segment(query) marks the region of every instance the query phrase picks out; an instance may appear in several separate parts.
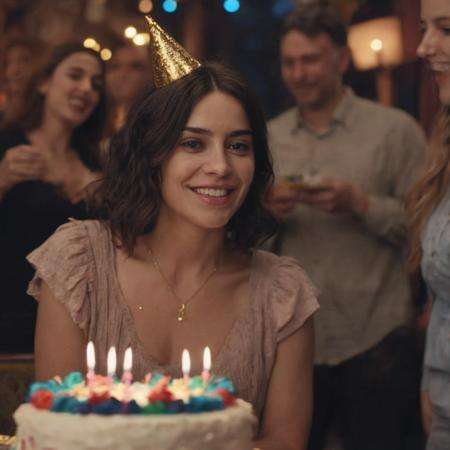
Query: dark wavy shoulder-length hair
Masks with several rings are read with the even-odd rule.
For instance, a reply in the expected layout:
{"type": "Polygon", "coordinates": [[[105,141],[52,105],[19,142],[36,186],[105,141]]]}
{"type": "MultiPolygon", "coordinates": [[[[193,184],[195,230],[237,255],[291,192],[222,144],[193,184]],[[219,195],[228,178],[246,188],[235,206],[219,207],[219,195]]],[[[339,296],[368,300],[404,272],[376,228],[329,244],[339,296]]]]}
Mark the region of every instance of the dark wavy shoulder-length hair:
{"type": "Polygon", "coordinates": [[[134,249],[137,237],[151,231],[155,225],[161,204],[161,166],[171,155],[196,104],[209,93],[217,90],[236,98],[245,109],[253,134],[255,162],[255,173],[247,196],[240,208],[227,224],[227,238],[232,245],[246,251],[271,236],[275,230],[276,223],[264,204],[265,195],[273,180],[273,169],[267,141],[267,130],[264,116],[257,99],[241,76],[231,69],[219,63],[206,63],[188,75],[162,88],[148,90],[132,107],[125,125],[112,140],[105,167],[105,177],[99,184],[90,201],[91,211],[110,226],[115,240],[131,255],[134,249]]]}
{"type": "Polygon", "coordinates": [[[99,103],[86,121],[74,129],[71,138],[71,145],[77,152],[80,158],[85,165],[94,170],[100,169],[99,158],[99,145],[104,133],[106,117],[106,98],[104,76],[105,78],[105,65],[97,52],[78,43],[67,43],[56,47],[42,60],[31,77],[25,91],[24,102],[10,127],[20,129],[26,132],[38,128],[42,123],[45,100],[45,95],[39,92],[39,88],[46,79],[50,78],[58,66],[67,58],[75,53],[87,53],[95,57],[100,64],[102,81],[99,86],[99,92],[100,96],[99,103]]]}

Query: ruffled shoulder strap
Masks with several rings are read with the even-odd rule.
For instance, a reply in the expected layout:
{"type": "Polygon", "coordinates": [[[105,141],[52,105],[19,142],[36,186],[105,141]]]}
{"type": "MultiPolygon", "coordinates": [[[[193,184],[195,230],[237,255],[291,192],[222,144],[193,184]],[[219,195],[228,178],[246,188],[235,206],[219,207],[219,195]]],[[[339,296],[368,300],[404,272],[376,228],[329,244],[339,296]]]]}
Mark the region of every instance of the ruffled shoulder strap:
{"type": "Polygon", "coordinates": [[[36,270],[35,274],[28,287],[28,294],[39,300],[43,280],[48,285],[56,299],[65,306],[72,319],[86,333],[90,317],[89,297],[94,279],[95,271],[95,265],[89,232],[98,228],[98,222],[88,221],[77,221],[73,220],[58,228],[52,236],[43,244],[27,256],[28,260],[36,270]]]}
{"type": "Polygon", "coordinates": [[[271,253],[265,252],[260,252],[265,260],[263,272],[265,272],[267,279],[267,300],[269,303],[269,309],[272,313],[277,342],[281,342],[300,328],[305,322],[319,307],[318,298],[319,292],[300,265],[296,259],[284,256],[281,257],[271,253]]]}

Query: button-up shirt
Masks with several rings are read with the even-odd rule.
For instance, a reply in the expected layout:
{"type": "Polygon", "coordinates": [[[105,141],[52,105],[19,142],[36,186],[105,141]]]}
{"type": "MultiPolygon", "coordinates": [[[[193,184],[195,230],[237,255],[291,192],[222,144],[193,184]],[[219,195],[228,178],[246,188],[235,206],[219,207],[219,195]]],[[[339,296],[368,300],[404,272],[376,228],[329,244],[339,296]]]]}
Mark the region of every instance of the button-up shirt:
{"type": "Polygon", "coordinates": [[[268,123],[277,179],[308,172],[353,183],[361,188],[368,195],[369,203],[368,211],[360,216],[350,213],[328,213],[304,204],[299,204],[283,225],[280,250],[282,254],[296,257],[321,291],[319,300],[321,307],[315,317],[316,339],[316,363],[335,365],[367,350],[396,328],[412,320],[413,308],[407,274],[404,265],[403,247],[406,232],[404,202],[405,193],[421,164],[425,148],[424,134],[414,120],[404,112],[357,97],[348,89],[334,112],[329,131],[319,134],[313,132],[302,120],[297,108],[292,108],[268,123]]]}

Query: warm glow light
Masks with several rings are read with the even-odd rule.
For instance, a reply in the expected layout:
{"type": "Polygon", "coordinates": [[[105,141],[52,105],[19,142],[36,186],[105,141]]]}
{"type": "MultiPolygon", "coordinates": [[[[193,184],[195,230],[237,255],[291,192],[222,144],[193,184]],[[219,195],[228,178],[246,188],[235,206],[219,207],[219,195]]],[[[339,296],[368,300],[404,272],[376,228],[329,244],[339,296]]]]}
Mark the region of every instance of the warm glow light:
{"type": "Polygon", "coordinates": [[[349,27],[348,39],[348,43],[351,50],[355,67],[359,70],[371,70],[382,67],[387,68],[394,67],[403,63],[403,42],[401,20],[397,17],[389,16],[357,23],[349,27]]]}
{"type": "Polygon", "coordinates": [[[96,42],[94,46],[92,46],[92,49],[96,51],[97,52],[99,52],[101,48],[99,43],[96,42]]]}
{"type": "Polygon", "coordinates": [[[111,59],[112,55],[111,49],[105,48],[100,51],[100,55],[102,59],[102,60],[106,61],[111,59]]]}
{"type": "Polygon", "coordinates": [[[132,351],[131,347],[128,347],[125,352],[123,366],[123,370],[124,372],[128,372],[131,371],[132,367],[132,351]]]}
{"type": "Polygon", "coordinates": [[[204,349],[203,358],[203,370],[208,371],[212,370],[211,369],[211,352],[209,347],[208,346],[204,349]]]}
{"type": "Polygon", "coordinates": [[[111,347],[109,350],[107,357],[107,373],[110,378],[114,377],[116,372],[116,362],[117,360],[115,347],[111,347]]]}
{"type": "Polygon", "coordinates": [[[378,52],[382,50],[383,46],[383,42],[379,39],[373,39],[371,43],[370,44],[371,49],[376,52],[378,52]]]}
{"type": "Polygon", "coordinates": [[[191,366],[190,356],[188,350],[184,349],[182,353],[182,372],[185,377],[188,377],[190,372],[191,366]]]}
{"type": "Polygon", "coordinates": [[[135,37],[137,33],[137,31],[135,27],[133,26],[128,26],[124,31],[124,36],[129,39],[131,39],[135,37]]]}
{"type": "Polygon", "coordinates": [[[91,37],[89,37],[85,39],[83,43],[84,47],[89,48],[93,48],[97,45],[98,45],[97,41],[93,38],[91,37]]]}
{"type": "Polygon", "coordinates": [[[94,345],[92,341],[88,341],[90,342],[87,345],[87,366],[90,371],[94,371],[95,367],[95,352],[94,345]]]}
{"type": "Polygon", "coordinates": [[[147,33],[138,33],[133,39],[133,43],[138,46],[143,46],[149,43],[150,39],[150,35],[147,33]]]}
{"type": "Polygon", "coordinates": [[[147,14],[151,12],[153,8],[153,4],[151,0],[140,0],[139,5],[139,11],[142,13],[147,14]]]}

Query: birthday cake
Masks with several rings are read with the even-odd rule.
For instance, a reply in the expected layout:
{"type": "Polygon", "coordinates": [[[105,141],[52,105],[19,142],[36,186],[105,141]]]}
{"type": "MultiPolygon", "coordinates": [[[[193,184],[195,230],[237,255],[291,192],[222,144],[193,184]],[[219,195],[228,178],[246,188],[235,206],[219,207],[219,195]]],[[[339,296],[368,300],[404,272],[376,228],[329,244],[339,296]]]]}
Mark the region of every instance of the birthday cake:
{"type": "Polygon", "coordinates": [[[21,405],[14,414],[17,425],[16,450],[109,450],[113,449],[128,450],[250,450],[255,421],[250,404],[235,398],[233,385],[228,379],[213,376],[207,382],[199,376],[186,379],[174,379],[158,374],[147,376],[143,382],[128,383],[107,377],[97,376],[91,383],[86,383],[80,373],[75,372],[62,379],[56,378],[46,382],[36,382],[31,385],[28,396],[28,403],[21,405]]]}

